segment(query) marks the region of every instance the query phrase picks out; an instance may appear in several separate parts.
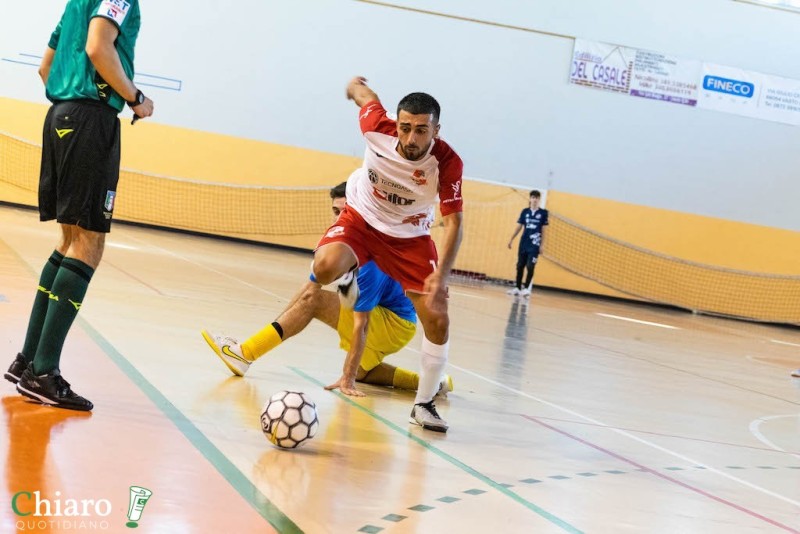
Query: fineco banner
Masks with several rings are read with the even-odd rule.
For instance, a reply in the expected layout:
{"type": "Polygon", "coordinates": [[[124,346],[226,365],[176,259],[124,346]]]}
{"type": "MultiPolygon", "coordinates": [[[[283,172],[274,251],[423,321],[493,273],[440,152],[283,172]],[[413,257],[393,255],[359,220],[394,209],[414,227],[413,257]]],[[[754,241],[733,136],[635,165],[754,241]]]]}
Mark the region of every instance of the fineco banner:
{"type": "Polygon", "coordinates": [[[656,100],[736,114],[759,119],[796,125],[800,125],[800,81],[740,69],[679,58],[656,52],[576,39],[570,76],[570,83],[656,100]]]}

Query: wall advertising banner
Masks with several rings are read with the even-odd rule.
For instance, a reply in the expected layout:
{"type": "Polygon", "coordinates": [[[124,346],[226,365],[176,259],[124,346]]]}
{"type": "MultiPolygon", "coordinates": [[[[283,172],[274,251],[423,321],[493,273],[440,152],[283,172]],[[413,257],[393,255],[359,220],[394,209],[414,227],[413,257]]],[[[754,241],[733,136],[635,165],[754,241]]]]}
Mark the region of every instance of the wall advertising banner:
{"type": "Polygon", "coordinates": [[[635,58],[631,80],[630,95],[691,106],[696,106],[698,101],[698,79],[702,69],[702,64],[697,61],[685,60],[646,50],[636,50],[635,58]]]}
{"type": "Polygon", "coordinates": [[[652,51],[628,48],[618,45],[576,39],[570,75],[570,83],[634,96],[795,125],[800,125],[800,81],[725,66],[678,58],[652,51]]]}
{"type": "Polygon", "coordinates": [[[771,121],[800,125],[800,81],[763,74],[715,64],[704,64],[703,68],[699,107],[771,121]]]}
{"type": "Polygon", "coordinates": [[[616,45],[586,41],[576,38],[571,71],[570,83],[588,86],[613,92],[628,93],[630,86],[630,73],[632,69],[636,50],[616,45]]]}

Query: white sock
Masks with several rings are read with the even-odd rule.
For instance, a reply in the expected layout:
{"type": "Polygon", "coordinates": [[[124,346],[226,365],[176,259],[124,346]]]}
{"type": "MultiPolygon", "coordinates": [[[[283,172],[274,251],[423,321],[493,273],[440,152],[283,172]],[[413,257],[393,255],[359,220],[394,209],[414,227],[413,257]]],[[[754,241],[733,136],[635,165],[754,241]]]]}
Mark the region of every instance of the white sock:
{"type": "Polygon", "coordinates": [[[448,356],[449,340],[441,345],[435,344],[431,342],[423,336],[419,384],[415,400],[415,404],[430,402],[438,391],[448,356]]]}

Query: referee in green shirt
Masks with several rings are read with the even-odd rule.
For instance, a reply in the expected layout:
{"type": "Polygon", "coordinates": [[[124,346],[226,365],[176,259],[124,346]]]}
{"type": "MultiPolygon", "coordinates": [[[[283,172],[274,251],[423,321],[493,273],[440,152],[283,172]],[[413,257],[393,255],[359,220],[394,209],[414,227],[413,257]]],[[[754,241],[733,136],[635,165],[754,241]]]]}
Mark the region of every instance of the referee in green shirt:
{"type": "Polygon", "coordinates": [[[21,394],[39,402],[61,408],[89,411],[94,407],[89,400],[76,394],[60,374],[59,364],[64,341],[82,303],[92,276],[101,259],[115,204],[120,162],[120,124],[117,116],[127,103],[138,118],[151,117],[154,103],[134,86],[134,50],[140,26],[139,0],[68,0],[65,11],[51,37],[38,71],[46,87],[46,96],[52,103],[45,120],[39,190],[39,208],[41,221],[56,219],[61,229],[61,239],[43,269],[34,301],[23,348],[4,376],[15,384],[21,394]]]}

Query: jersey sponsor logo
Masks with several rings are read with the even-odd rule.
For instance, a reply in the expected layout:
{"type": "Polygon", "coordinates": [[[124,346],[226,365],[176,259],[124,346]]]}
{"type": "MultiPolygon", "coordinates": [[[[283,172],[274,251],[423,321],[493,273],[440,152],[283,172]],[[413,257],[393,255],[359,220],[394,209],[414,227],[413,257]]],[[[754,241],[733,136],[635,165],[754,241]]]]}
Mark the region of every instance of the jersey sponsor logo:
{"type": "Polygon", "coordinates": [[[104,204],[105,209],[109,212],[113,211],[115,200],[116,195],[115,191],[107,191],[107,193],[104,204]]]}
{"type": "Polygon", "coordinates": [[[359,119],[362,120],[368,117],[368,115],[372,112],[375,107],[374,105],[373,105],[366,109],[366,111],[361,115],[360,115],[359,119]]]}
{"type": "Polygon", "coordinates": [[[105,17],[111,19],[119,25],[122,25],[126,17],[131,6],[131,3],[125,0],[103,0],[98,9],[97,14],[105,17]]]}
{"type": "Polygon", "coordinates": [[[381,179],[380,181],[382,185],[408,193],[412,193],[411,189],[404,186],[393,181],[385,179],[381,179]]]}
{"type": "MultiPolygon", "coordinates": [[[[411,224],[414,226],[420,226],[420,223],[425,223],[427,219],[428,215],[425,213],[420,213],[404,218],[402,221],[403,224],[411,224]]],[[[426,223],[425,226],[430,227],[426,223]]]]}
{"type": "Polygon", "coordinates": [[[57,134],[59,138],[63,138],[74,131],[74,129],[54,129],[57,134]]]}
{"type": "Polygon", "coordinates": [[[412,181],[418,186],[422,186],[427,184],[427,178],[425,177],[425,173],[422,169],[418,169],[414,171],[412,177],[412,181]]]}
{"type": "Polygon", "coordinates": [[[395,193],[389,193],[385,192],[373,187],[373,195],[378,198],[396,205],[403,206],[407,206],[413,204],[415,201],[415,199],[410,199],[400,196],[395,193]]]}
{"type": "Polygon", "coordinates": [[[457,182],[452,184],[451,185],[452,189],[454,193],[453,198],[444,200],[441,202],[445,204],[447,203],[456,202],[461,200],[460,194],[461,182],[457,182]]]}
{"type": "Polygon", "coordinates": [[[378,183],[379,179],[377,172],[370,168],[369,170],[368,168],[368,176],[371,183],[376,184],[378,183]]]}
{"type": "Polygon", "coordinates": [[[345,231],[344,227],[340,226],[335,226],[331,228],[330,228],[324,237],[328,238],[332,238],[341,235],[343,235],[345,231]]]}

